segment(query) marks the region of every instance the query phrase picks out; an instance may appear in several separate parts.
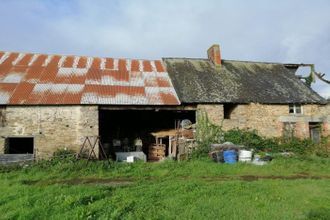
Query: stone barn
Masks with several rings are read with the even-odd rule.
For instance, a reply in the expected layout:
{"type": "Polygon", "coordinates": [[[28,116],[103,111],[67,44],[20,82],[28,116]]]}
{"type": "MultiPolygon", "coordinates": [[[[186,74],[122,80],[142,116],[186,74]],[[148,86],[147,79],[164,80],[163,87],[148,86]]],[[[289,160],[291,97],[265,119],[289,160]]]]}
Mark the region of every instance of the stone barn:
{"type": "Polygon", "coordinates": [[[120,59],[65,55],[53,55],[7,52],[0,52],[0,154],[31,154],[38,158],[48,158],[58,149],[66,149],[79,150],[86,136],[100,137],[100,141],[110,155],[126,149],[118,149],[117,142],[128,146],[138,139],[144,149],[155,140],[151,132],[177,128],[177,123],[186,119],[196,124],[196,112],[205,111],[212,122],[222,126],[224,130],[235,128],[256,129],[262,136],[277,137],[284,135],[292,135],[303,138],[312,138],[316,140],[322,135],[329,135],[330,110],[325,100],[307,86],[295,74],[299,64],[291,64],[222,60],[219,45],[214,45],[207,52],[208,58],[195,59],[183,58],[165,58],[157,60],[120,59]]]}
{"type": "Polygon", "coordinates": [[[202,109],[207,112],[210,119],[216,124],[221,125],[224,130],[236,128],[245,129],[256,129],[260,135],[268,137],[277,137],[289,135],[304,138],[312,138],[319,139],[321,135],[326,136],[330,135],[330,110],[329,105],[326,105],[327,101],[305,84],[296,74],[297,69],[303,64],[291,64],[228,60],[222,60],[219,45],[214,45],[207,51],[209,59],[169,58],[163,59],[182,106],[192,105],[198,110],[202,109]]]}

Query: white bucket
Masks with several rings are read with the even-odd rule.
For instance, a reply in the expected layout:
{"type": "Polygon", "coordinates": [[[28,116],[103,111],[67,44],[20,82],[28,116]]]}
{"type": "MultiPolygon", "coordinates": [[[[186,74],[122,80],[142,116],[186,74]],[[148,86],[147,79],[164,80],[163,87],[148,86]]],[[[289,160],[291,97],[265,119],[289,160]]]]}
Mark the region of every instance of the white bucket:
{"type": "Polygon", "coordinates": [[[239,161],[244,162],[250,162],[252,159],[252,151],[244,150],[240,150],[239,153],[239,161]]]}

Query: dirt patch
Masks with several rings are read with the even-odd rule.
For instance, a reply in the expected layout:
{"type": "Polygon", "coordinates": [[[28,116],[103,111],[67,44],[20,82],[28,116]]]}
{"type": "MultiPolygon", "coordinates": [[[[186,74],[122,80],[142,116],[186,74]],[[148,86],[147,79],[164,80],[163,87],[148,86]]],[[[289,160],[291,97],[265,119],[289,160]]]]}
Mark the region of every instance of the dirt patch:
{"type": "Polygon", "coordinates": [[[52,185],[56,184],[73,185],[97,185],[116,186],[123,186],[130,185],[134,183],[134,181],[130,179],[115,179],[95,178],[77,178],[73,179],[55,180],[43,180],[39,181],[35,180],[22,180],[21,183],[25,185],[52,185]]]}
{"type": "Polygon", "coordinates": [[[207,181],[226,181],[235,180],[250,181],[254,181],[266,179],[275,180],[290,180],[309,179],[314,179],[318,180],[323,179],[330,179],[330,176],[320,175],[320,176],[304,174],[295,174],[297,175],[283,176],[276,176],[272,175],[270,176],[254,175],[250,175],[230,176],[223,176],[207,177],[203,177],[201,178],[207,181]]]}

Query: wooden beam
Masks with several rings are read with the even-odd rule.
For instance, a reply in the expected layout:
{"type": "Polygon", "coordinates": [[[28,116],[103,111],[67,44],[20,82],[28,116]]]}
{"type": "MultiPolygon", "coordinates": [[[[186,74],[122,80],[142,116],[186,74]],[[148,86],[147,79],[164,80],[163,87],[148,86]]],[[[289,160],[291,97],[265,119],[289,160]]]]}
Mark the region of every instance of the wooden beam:
{"type": "Polygon", "coordinates": [[[117,106],[114,105],[110,106],[99,106],[99,110],[145,110],[164,111],[193,111],[197,110],[197,106],[195,105],[176,106],[133,106],[129,105],[125,106],[117,106]]]}

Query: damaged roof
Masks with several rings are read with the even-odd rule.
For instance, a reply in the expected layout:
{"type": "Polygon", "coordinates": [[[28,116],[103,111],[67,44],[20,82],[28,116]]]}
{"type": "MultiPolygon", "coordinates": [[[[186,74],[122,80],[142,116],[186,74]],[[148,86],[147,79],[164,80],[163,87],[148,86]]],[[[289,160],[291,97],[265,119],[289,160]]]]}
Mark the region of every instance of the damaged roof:
{"type": "Polygon", "coordinates": [[[208,59],[174,58],[164,58],[167,70],[173,83],[180,100],[183,103],[249,103],[251,102],[269,104],[306,103],[323,103],[326,101],[315,92],[304,84],[295,74],[298,65],[288,65],[277,63],[268,63],[240,61],[222,60],[221,66],[216,68],[208,59]]]}
{"type": "Polygon", "coordinates": [[[175,90],[169,77],[161,60],[146,60],[103,58],[79,56],[48,55],[44,54],[0,52],[0,104],[9,105],[36,105],[69,104],[103,104],[126,105],[179,105],[180,103],[175,90]]]}

